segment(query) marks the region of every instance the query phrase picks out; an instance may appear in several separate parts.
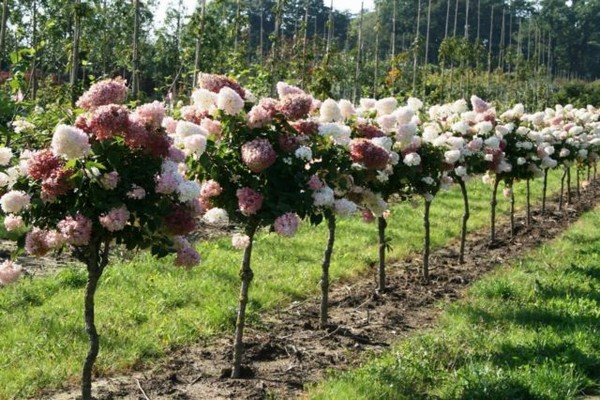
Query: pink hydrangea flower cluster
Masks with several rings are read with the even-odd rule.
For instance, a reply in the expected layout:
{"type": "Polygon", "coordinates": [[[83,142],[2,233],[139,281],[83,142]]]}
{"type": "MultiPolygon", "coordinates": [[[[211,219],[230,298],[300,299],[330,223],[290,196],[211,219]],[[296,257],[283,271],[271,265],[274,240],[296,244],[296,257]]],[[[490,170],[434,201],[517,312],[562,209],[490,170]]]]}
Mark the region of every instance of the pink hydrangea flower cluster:
{"type": "Polygon", "coordinates": [[[237,233],[232,236],[232,246],[237,249],[240,250],[244,249],[249,246],[250,242],[250,237],[244,234],[239,234],[237,233]]]}
{"type": "Polygon", "coordinates": [[[108,104],[97,108],[87,120],[87,128],[96,138],[98,140],[102,141],[112,139],[114,136],[121,135],[129,130],[129,110],[124,105],[108,104]]]}
{"type": "Polygon", "coordinates": [[[271,144],[267,139],[262,138],[258,138],[243,144],[241,151],[242,160],[247,167],[254,173],[260,173],[273,164],[276,160],[277,156],[271,144]]]}
{"type": "Polygon", "coordinates": [[[57,227],[67,243],[76,246],[84,246],[88,244],[91,238],[92,228],[92,221],[86,217],[79,213],[74,216],[76,217],[68,216],[57,224],[57,227]]]}
{"type": "Polygon", "coordinates": [[[21,216],[17,216],[12,214],[10,214],[4,217],[4,225],[7,231],[10,232],[14,231],[23,227],[24,225],[23,219],[21,216]]]}
{"type": "Polygon", "coordinates": [[[127,92],[126,81],[120,78],[108,79],[98,82],[91,87],[84,95],[80,97],[76,104],[79,107],[88,111],[92,111],[101,106],[111,104],[121,104],[126,100],[127,92]]]}
{"type": "Polygon", "coordinates": [[[362,164],[368,169],[382,169],[386,167],[390,156],[388,151],[382,147],[376,145],[367,139],[361,138],[359,139],[353,139],[350,143],[349,150],[350,148],[350,156],[354,162],[362,164]]]}
{"type": "Polygon", "coordinates": [[[111,232],[123,230],[131,214],[124,205],[120,207],[111,209],[108,213],[102,214],[99,218],[101,225],[106,229],[111,232]]]}
{"type": "Polygon", "coordinates": [[[100,183],[105,190],[113,190],[117,187],[119,180],[119,175],[117,171],[111,171],[111,172],[103,174],[100,179],[100,183]]]}
{"type": "Polygon", "coordinates": [[[235,81],[223,75],[200,73],[198,76],[198,87],[204,89],[208,90],[215,93],[219,93],[223,87],[227,87],[235,91],[242,98],[246,98],[246,91],[235,81]]]}
{"type": "Polygon", "coordinates": [[[31,196],[23,191],[16,190],[12,190],[4,194],[0,199],[0,206],[5,213],[17,214],[30,205],[31,201],[31,196]]]}
{"type": "Polygon", "coordinates": [[[238,204],[240,212],[244,215],[248,216],[256,214],[262,207],[264,196],[249,187],[245,187],[237,190],[236,195],[238,199],[238,204]]]}
{"type": "Polygon", "coordinates": [[[323,182],[317,175],[312,175],[309,180],[308,183],[309,188],[314,191],[314,190],[318,190],[324,187],[324,183],[323,182]]]}
{"type": "Polygon", "coordinates": [[[192,214],[187,210],[177,205],[165,219],[165,225],[168,231],[175,235],[183,235],[188,234],[196,229],[196,222],[192,214]]]}
{"type": "Polygon", "coordinates": [[[199,264],[201,260],[200,255],[193,247],[189,246],[181,248],[177,251],[177,255],[175,261],[175,265],[187,268],[193,267],[199,264]]]}
{"type": "Polygon", "coordinates": [[[7,285],[14,282],[18,280],[22,273],[22,267],[10,260],[5,260],[0,266],[0,285],[7,285]]]}
{"type": "Polygon", "coordinates": [[[311,110],[312,105],[314,100],[311,95],[303,94],[296,94],[294,95],[288,95],[282,98],[278,107],[279,110],[284,117],[290,121],[294,121],[302,119],[307,117],[311,110]]]}
{"type": "Polygon", "coordinates": [[[165,111],[164,104],[155,100],[154,102],[142,105],[137,108],[131,117],[140,121],[144,124],[151,130],[156,130],[160,128],[165,117],[165,111]]]}
{"type": "Polygon", "coordinates": [[[295,213],[289,212],[278,217],[275,221],[273,225],[275,232],[283,236],[287,237],[291,237],[295,235],[299,226],[300,222],[299,216],[295,213]]]}
{"type": "Polygon", "coordinates": [[[48,240],[48,231],[40,229],[41,228],[34,227],[31,231],[27,233],[25,241],[25,249],[27,253],[33,256],[43,256],[47,254],[52,248],[48,240]]]}
{"type": "Polygon", "coordinates": [[[146,192],[144,188],[134,184],[131,190],[127,192],[127,197],[128,197],[132,199],[140,200],[146,197],[146,192]]]}

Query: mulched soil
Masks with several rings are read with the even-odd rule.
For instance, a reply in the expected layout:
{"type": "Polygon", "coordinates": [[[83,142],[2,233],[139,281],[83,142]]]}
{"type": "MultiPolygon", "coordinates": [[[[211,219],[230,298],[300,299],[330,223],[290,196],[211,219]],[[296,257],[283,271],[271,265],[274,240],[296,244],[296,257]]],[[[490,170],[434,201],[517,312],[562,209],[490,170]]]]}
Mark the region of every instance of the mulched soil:
{"type": "MultiPolygon", "coordinates": [[[[325,331],[318,328],[319,303],[317,299],[295,302],[284,309],[272,311],[262,316],[259,326],[252,326],[247,329],[245,337],[246,345],[244,379],[227,378],[232,357],[232,334],[212,339],[173,352],[153,368],[120,376],[95,379],[94,392],[98,399],[244,399],[289,398],[301,396],[306,385],[323,380],[330,369],[343,370],[357,366],[368,356],[385,351],[393,343],[417,330],[432,326],[444,304],[461,298],[469,284],[497,266],[510,263],[530,250],[558,236],[584,212],[593,208],[599,202],[595,195],[600,185],[595,183],[561,211],[556,210],[557,198],[553,198],[545,215],[541,216],[537,210],[533,214],[533,223],[527,227],[524,212],[516,216],[516,236],[510,240],[510,226],[503,222],[497,228],[498,241],[490,245],[488,229],[472,233],[468,236],[466,264],[458,264],[458,241],[434,252],[431,257],[431,281],[425,285],[420,275],[421,256],[415,255],[388,267],[388,290],[383,294],[376,294],[375,269],[367,270],[362,277],[335,284],[331,291],[330,327],[325,331]]],[[[78,392],[74,390],[69,392],[45,393],[40,398],[49,399],[76,399],[78,392]]]]}

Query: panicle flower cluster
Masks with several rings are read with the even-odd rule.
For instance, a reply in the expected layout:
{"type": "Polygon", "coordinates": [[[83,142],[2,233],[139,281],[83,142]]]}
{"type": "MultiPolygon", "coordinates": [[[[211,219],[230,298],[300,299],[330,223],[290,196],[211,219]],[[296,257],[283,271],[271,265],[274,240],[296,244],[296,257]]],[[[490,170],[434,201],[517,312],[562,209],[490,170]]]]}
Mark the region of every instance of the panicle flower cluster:
{"type": "Polygon", "coordinates": [[[240,212],[244,215],[248,216],[256,214],[262,207],[263,202],[264,198],[261,194],[251,188],[247,187],[242,188],[237,190],[236,195],[238,199],[238,204],[240,212]]]}
{"type": "Polygon", "coordinates": [[[111,232],[115,232],[124,229],[131,215],[128,209],[123,205],[123,206],[112,209],[106,213],[100,215],[99,220],[101,225],[106,229],[111,232]]]}
{"type": "Polygon", "coordinates": [[[270,142],[264,138],[258,138],[244,144],[241,149],[241,158],[245,165],[254,173],[260,173],[272,165],[276,161],[277,155],[270,142]]]}
{"type": "Polygon", "coordinates": [[[120,78],[108,79],[100,81],[95,84],[83,95],[79,99],[76,103],[77,106],[88,111],[92,111],[101,106],[111,104],[121,104],[126,100],[127,92],[126,81],[120,78]]]}
{"type": "Polygon", "coordinates": [[[290,212],[284,214],[280,216],[275,220],[273,225],[275,232],[282,236],[291,237],[295,235],[299,226],[300,222],[299,216],[295,213],[290,212]]]}
{"type": "Polygon", "coordinates": [[[78,212],[74,217],[68,216],[57,224],[57,228],[63,236],[66,243],[75,246],[85,246],[90,242],[92,231],[92,221],[88,218],[78,212]]]}
{"type": "Polygon", "coordinates": [[[10,260],[5,260],[0,266],[0,285],[7,285],[12,283],[18,280],[22,273],[22,267],[18,264],[17,264],[10,260]]]}

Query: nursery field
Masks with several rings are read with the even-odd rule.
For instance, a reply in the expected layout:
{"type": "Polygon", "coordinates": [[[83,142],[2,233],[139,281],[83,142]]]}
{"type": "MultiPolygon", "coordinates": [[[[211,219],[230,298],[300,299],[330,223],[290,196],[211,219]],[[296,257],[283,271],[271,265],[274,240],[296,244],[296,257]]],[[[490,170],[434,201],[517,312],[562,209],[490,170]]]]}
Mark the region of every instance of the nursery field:
{"type": "MultiPolygon", "coordinates": [[[[106,376],[147,368],[171,351],[210,337],[230,334],[234,328],[238,287],[237,273],[242,254],[232,248],[228,237],[210,239],[200,244],[199,249],[205,258],[200,268],[188,271],[174,268],[143,253],[138,254],[129,260],[119,260],[108,268],[98,290],[97,320],[102,336],[102,349],[97,366],[97,375],[106,376]]],[[[82,312],[79,306],[86,281],[85,270],[75,264],[59,271],[55,275],[26,279],[17,286],[9,286],[0,291],[0,324],[3,328],[0,338],[0,398],[36,396],[44,389],[66,388],[77,382],[81,359],[87,344],[85,334],[81,328],[82,312]]],[[[270,313],[295,301],[315,298],[319,281],[321,256],[326,239],[325,228],[305,225],[293,239],[283,240],[273,234],[261,233],[256,240],[255,266],[256,282],[252,289],[249,317],[252,326],[260,330],[263,312],[270,313]]],[[[376,262],[378,249],[376,226],[353,219],[340,220],[335,255],[332,261],[332,276],[336,286],[362,278],[374,281],[375,271],[368,267],[376,262]]],[[[422,243],[422,208],[403,203],[394,207],[390,215],[388,233],[391,239],[390,263],[407,257],[421,259],[417,252],[422,243]]],[[[460,234],[461,201],[460,193],[456,188],[438,195],[432,206],[432,240],[435,248],[450,245],[460,234]]],[[[471,229],[476,230],[489,225],[489,209],[490,187],[474,180],[468,184],[471,195],[471,229]]],[[[559,174],[551,173],[548,186],[553,193],[559,188],[559,174]]],[[[517,199],[523,199],[523,185],[514,185],[517,199]]],[[[500,200],[499,208],[506,217],[509,202],[500,200]]],[[[539,182],[534,181],[532,187],[533,197],[540,192],[539,182]]],[[[316,317],[306,323],[318,323],[316,317]]]]}

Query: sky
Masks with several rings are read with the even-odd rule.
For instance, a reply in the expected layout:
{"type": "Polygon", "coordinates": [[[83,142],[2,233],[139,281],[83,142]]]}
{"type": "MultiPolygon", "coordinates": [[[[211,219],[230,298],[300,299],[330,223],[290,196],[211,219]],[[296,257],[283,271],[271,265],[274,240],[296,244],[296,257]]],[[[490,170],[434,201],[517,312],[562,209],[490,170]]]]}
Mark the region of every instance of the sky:
{"type": "MultiPolygon", "coordinates": [[[[361,6],[361,0],[333,0],[333,8],[342,11],[347,10],[353,13],[359,13],[361,6]]],[[[178,0],[159,0],[157,15],[159,21],[163,20],[166,11],[170,4],[176,4],[178,0]]],[[[189,13],[198,4],[198,0],[184,0],[184,5],[189,13]]],[[[374,0],[364,0],[364,4],[365,10],[372,9],[374,5],[374,0]]],[[[331,0],[324,0],[328,6],[331,0]]],[[[209,3],[212,0],[208,0],[209,3]]]]}

